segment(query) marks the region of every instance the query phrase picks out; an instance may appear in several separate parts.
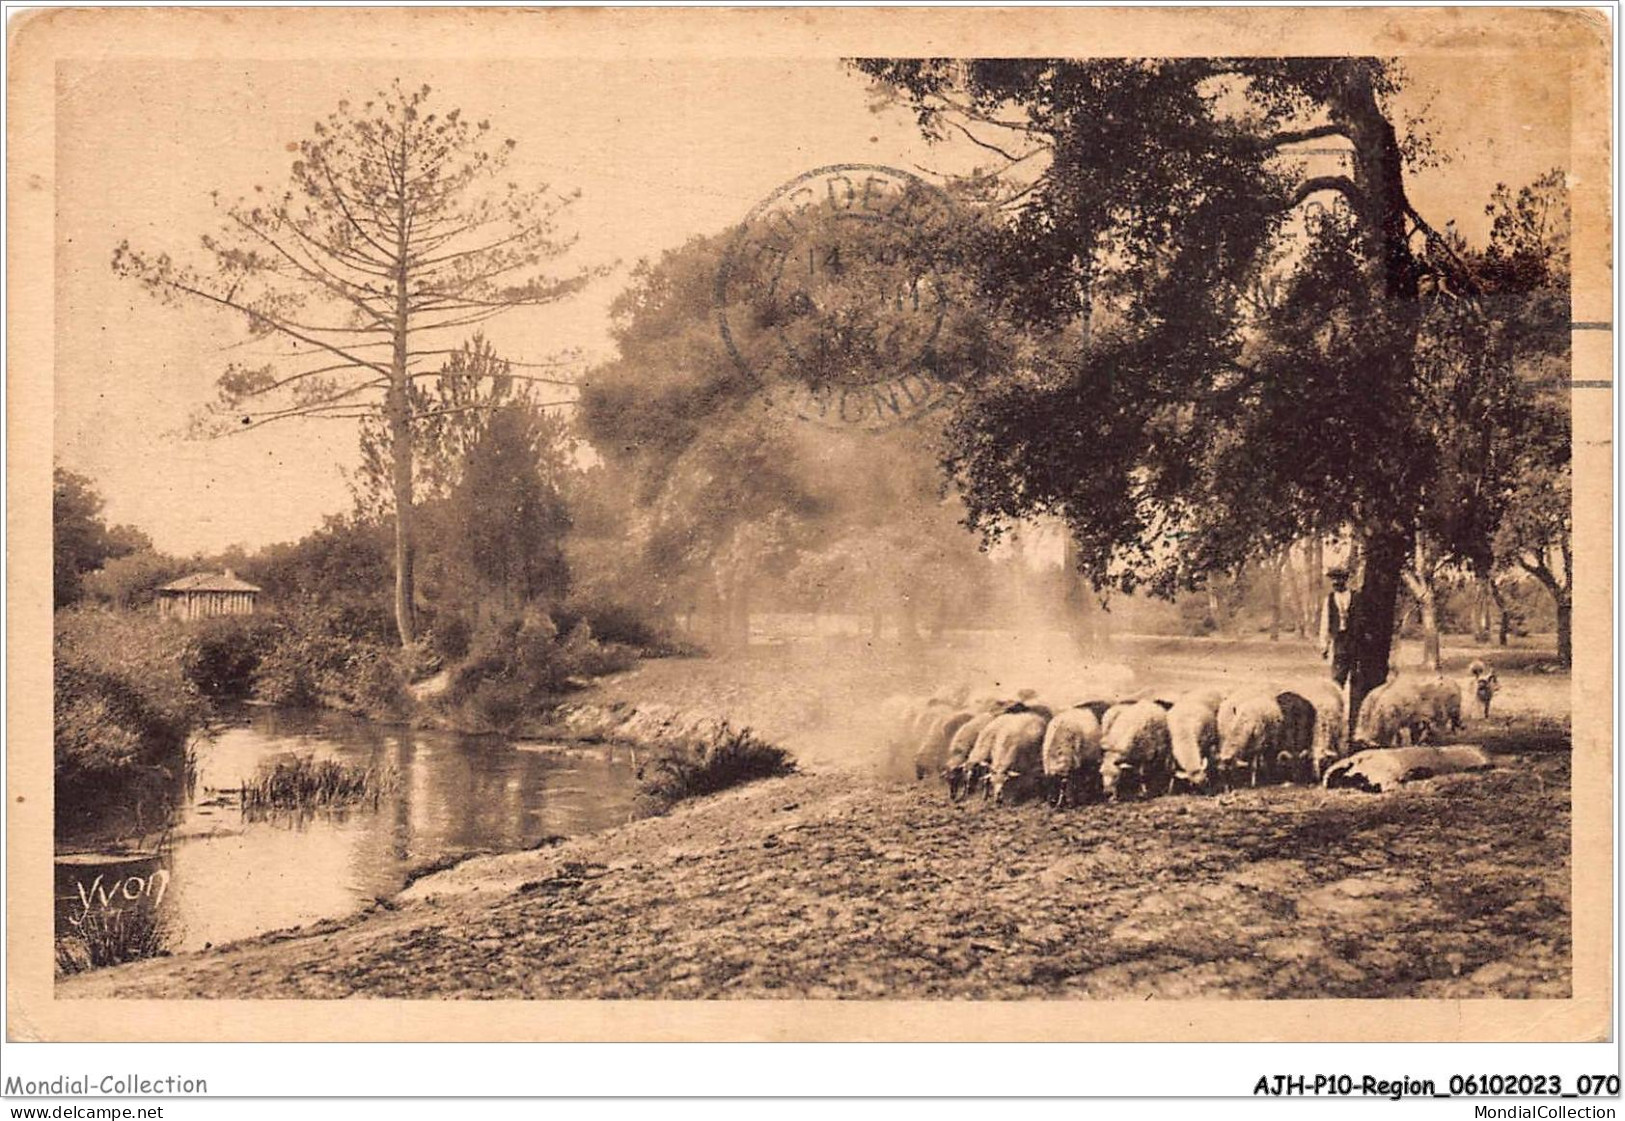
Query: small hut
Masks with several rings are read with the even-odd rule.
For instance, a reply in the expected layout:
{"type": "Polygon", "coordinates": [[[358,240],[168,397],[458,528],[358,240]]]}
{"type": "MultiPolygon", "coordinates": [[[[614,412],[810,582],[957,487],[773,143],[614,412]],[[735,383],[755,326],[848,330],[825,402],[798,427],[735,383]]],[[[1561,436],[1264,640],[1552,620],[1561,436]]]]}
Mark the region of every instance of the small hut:
{"type": "Polygon", "coordinates": [[[254,614],[256,598],[262,589],[238,578],[232,570],[228,569],[222,574],[202,573],[184,577],[161,587],[158,591],[158,612],[163,617],[187,620],[224,615],[254,614]]]}

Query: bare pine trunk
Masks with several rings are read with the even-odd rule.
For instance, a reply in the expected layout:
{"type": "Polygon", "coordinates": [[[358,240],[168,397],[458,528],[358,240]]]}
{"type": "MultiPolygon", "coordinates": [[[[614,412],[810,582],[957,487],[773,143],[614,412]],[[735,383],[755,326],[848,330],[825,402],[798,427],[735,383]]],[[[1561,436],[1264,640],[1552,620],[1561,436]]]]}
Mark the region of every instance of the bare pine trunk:
{"type": "Polygon", "coordinates": [[[1307,605],[1310,601],[1304,596],[1304,582],[1298,566],[1292,559],[1292,553],[1290,549],[1284,554],[1281,572],[1284,580],[1289,609],[1293,620],[1292,628],[1295,635],[1301,639],[1310,632],[1310,628],[1318,624],[1318,620],[1310,621],[1307,605]]]}
{"type": "Polygon", "coordinates": [[[415,640],[413,508],[413,455],[408,372],[408,325],[409,321],[407,219],[404,177],[406,173],[406,134],[403,129],[400,140],[399,173],[403,180],[396,217],[395,308],[392,355],[392,374],[387,407],[392,447],[393,489],[395,512],[395,613],[398,632],[403,646],[410,646],[415,640]]]}
{"type": "Polygon", "coordinates": [[[1327,593],[1324,569],[1324,543],[1317,533],[1312,539],[1306,552],[1305,595],[1306,610],[1305,615],[1306,632],[1313,635],[1317,632],[1320,622],[1319,615],[1327,593]]]}
{"type": "Polygon", "coordinates": [[[414,595],[413,488],[413,464],[410,417],[404,392],[395,389],[390,394],[388,407],[392,449],[392,476],[395,513],[395,581],[394,610],[399,638],[404,647],[415,641],[414,595]]]}

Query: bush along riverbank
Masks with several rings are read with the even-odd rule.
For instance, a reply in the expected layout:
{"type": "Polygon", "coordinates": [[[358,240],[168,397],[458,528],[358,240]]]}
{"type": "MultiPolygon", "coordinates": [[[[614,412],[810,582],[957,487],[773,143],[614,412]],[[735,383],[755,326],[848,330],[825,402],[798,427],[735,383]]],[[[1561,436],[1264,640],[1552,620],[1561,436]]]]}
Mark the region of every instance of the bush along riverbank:
{"type": "Polygon", "coordinates": [[[183,669],[185,634],[154,617],[96,612],[62,612],[57,615],[54,649],[54,762],[55,828],[57,844],[113,844],[164,829],[174,808],[183,797],[192,772],[191,744],[208,717],[208,703],[183,669]]]}
{"type": "Polygon", "coordinates": [[[376,605],[335,604],[264,616],[214,618],[187,625],[136,612],[65,610],[56,617],[56,769],[58,842],[98,844],[163,827],[186,788],[192,739],[207,732],[214,704],[246,700],[293,707],[334,709],[381,723],[406,723],[458,732],[622,744],[647,752],[638,762],[648,804],[655,809],[689,796],[792,769],[787,753],[721,718],[655,705],[581,706],[559,701],[595,678],[625,670],[638,662],[639,648],[595,638],[590,616],[560,614],[571,626],[562,632],[550,613],[537,606],[486,612],[478,621],[403,649],[394,641],[390,614],[376,605]],[[430,673],[439,677],[439,690],[413,690],[430,673]]]}
{"type": "Polygon", "coordinates": [[[687,798],[713,793],[752,780],[791,774],[796,768],[790,753],[759,738],[750,728],[734,728],[727,719],[659,704],[639,705],[620,703],[611,705],[566,704],[555,707],[545,718],[525,723],[519,731],[524,738],[571,742],[619,744],[645,754],[634,756],[640,790],[639,809],[646,814],[659,813],[687,798]]]}

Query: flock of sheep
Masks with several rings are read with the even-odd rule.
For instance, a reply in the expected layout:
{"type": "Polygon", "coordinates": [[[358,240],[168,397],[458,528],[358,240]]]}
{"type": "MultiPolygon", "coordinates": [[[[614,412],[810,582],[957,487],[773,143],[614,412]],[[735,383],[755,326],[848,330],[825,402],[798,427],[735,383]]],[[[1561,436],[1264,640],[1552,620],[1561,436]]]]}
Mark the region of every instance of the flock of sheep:
{"type": "Polygon", "coordinates": [[[889,749],[904,770],[911,755],[915,779],[941,774],[954,801],[980,790],[995,803],[1039,795],[1058,807],[1093,799],[1160,794],[1181,788],[1196,791],[1275,781],[1319,782],[1345,750],[1423,743],[1462,726],[1460,686],[1443,677],[1393,676],[1365,697],[1350,746],[1343,691],[1329,679],[1286,688],[1194,689],[1172,699],[1145,694],[1127,698],[1094,698],[1059,708],[1037,702],[1029,689],[1015,699],[986,697],[970,701],[965,687],[924,697],[892,697],[883,708],[890,730],[889,749]]]}

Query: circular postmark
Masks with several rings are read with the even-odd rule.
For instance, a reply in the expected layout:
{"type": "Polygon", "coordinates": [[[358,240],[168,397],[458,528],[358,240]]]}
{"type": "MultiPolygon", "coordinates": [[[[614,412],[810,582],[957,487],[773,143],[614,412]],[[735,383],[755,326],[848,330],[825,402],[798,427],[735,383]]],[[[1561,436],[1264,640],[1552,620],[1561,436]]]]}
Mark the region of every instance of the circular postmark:
{"type": "Polygon", "coordinates": [[[714,287],[718,324],[728,351],[746,374],[758,381],[770,405],[800,419],[836,427],[879,430],[912,421],[954,399],[956,388],[936,374],[933,357],[951,305],[944,271],[955,208],[945,192],[910,173],[876,164],[838,164],[809,171],[781,187],[751,210],[723,261],[714,287]]]}

